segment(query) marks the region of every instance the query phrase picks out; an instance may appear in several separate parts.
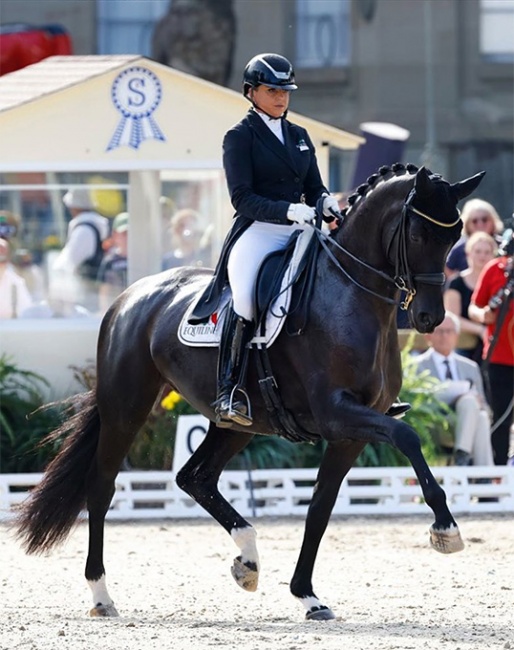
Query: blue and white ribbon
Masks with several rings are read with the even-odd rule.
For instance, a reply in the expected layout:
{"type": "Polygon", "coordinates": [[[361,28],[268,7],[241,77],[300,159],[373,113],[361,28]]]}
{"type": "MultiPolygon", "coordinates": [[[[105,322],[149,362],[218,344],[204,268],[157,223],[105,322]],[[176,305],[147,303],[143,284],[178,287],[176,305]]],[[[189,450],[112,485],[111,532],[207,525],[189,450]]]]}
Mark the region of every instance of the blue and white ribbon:
{"type": "Polygon", "coordinates": [[[166,138],[152,116],[160,104],[162,96],[162,86],[157,76],[150,70],[143,67],[136,66],[127,69],[120,73],[114,81],[111,90],[112,101],[117,110],[121,113],[122,117],[108,146],[107,151],[123,146],[128,146],[137,150],[145,140],[153,139],[165,142],[166,138]]]}

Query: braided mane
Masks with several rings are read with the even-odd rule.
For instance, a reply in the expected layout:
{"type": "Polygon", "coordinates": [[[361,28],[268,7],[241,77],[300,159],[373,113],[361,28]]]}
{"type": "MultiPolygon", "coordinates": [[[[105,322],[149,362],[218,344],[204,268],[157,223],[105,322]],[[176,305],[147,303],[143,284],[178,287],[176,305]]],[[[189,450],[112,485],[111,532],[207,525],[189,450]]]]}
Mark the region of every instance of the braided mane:
{"type": "MultiPolygon", "coordinates": [[[[380,167],[378,171],[367,178],[366,182],[358,186],[354,192],[347,198],[348,206],[341,211],[343,218],[359,206],[369,193],[381,182],[385,182],[391,178],[401,176],[405,174],[413,175],[417,173],[418,167],[412,163],[404,164],[397,162],[390,166],[385,165],[380,167]]],[[[431,172],[428,169],[429,175],[431,172]]]]}

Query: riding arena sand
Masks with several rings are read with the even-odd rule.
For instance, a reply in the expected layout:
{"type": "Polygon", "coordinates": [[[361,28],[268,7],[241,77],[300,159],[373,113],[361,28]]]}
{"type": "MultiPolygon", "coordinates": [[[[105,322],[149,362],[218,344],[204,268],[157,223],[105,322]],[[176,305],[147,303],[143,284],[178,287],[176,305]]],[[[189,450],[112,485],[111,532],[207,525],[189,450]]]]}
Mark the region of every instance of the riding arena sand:
{"type": "Polygon", "coordinates": [[[247,594],[238,587],[230,575],[230,565],[238,550],[224,530],[211,520],[163,520],[147,522],[107,522],[105,556],[109,591],[121,616],[114,619],[90,618],[91,596],[83,575],[87,548],[87,525],[81,521],[64,544],[45,557],[25,555],[7,523],[0,524],[0,596],[2,607],[0,622],[0,649],[5,650],[200,650],[211,648],[255,650],[487,650],[514,649],[514,515],[479,515],[458,517],[466,549],[448,557],[429,549],[428,531],[432,518],[427,517],[333,517],[322,542],[314,574],[315,593],[337,614],[337,620],[326,622],[305,621],[302,606],[290,595],[288,585],[294,569],[303,534],[303,519],[265,518],[254,520],[261,563],[259,591],[247,594]]]}

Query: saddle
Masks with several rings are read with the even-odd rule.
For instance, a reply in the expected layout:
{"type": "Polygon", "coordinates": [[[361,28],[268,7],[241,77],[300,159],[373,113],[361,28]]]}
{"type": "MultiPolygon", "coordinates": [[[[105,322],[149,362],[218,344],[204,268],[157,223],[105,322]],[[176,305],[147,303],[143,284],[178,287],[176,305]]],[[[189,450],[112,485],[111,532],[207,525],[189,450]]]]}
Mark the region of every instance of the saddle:
{"type": "MultiPolygon", "coordinates": [[[[276,339],[287,319],[289,334],[300,334],[307,322],[309,305],[308,294],[312,286],[312,273],[309,269],[314,267],[318,249],[317,242],[313,228],[302,231],[295,231],[284,249],[271,253],[263,260],[257,276],[254,297],[256,328],[251,344],[260,343],[270,347],[276,339]],[[296,305],[291,305],[293,286],[298,286],[298,300],[296,305]]],[[[223,321],[227,307],[231,300],[231,291],[228,285],[224,287],[217,310],[206,323],[194,324],[189,323],[189,318],[195,309],[197,301],[193,302],[183,317],[178,329],[178,339],[185,345],[195,347],[219,347],[223,321]]]]}
{"type": "MultiPolygon", "coordinates": [[[[271,253],[263,261],[257,275],[254,298],[256,329],[249,346],[255,353],[259,386],[274,433],[293,442],[314,442],[317,438],[299,426],[290,412],[284,407],[272,369],[267,350],[275,340],[286,322],[289,335],[299,335],[306,328],[309,312],[310,294],[314,285],[314,277],[319,245],[314,228],[294,231],[285,248],[271,253]],[[297,289],[296,293],[297,299],[296,304],[292,305],[292,291],[294,285],[297,289]]],[[[189,315],[195,310],[196,300],[187,311],[178,329],[179,340],[185,345],[214,347],[219,346],[224,318],[231,300],[231,292],[228,286],[224,289],[217,313],[212,315],[207,323],[193,325],[188,322],[189,315]]]]}

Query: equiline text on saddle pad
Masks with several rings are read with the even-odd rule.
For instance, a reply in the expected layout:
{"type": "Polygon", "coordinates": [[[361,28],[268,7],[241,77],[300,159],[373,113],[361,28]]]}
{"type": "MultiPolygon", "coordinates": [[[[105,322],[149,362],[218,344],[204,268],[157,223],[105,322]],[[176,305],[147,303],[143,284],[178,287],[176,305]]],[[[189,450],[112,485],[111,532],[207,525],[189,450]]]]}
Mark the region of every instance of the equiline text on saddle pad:
{"type": "MultiPolygon", "coordinates": [[[[265,344],[267,348],[275,341],[282,328],[287,316],[291,302],[292,289],[296,275],[315,232],[313,228],[309,227],[302,231],[296,238],[295,246],[290,261],[284,274],[278,291],[266,311],[264,333],[261,325],[256,335],[249,344],[265,344]]],[[[198,299],[194,300],[184,315],[178,329],[178,339],[185,345],[195,347],[215,347],[219,346],[225,316],[231,297],[231,288],[227,286],[224,290],[217,312],[211,315],[208,322],[195,325],[190,324],[188,320],[196,305],[198,299]]]]}

